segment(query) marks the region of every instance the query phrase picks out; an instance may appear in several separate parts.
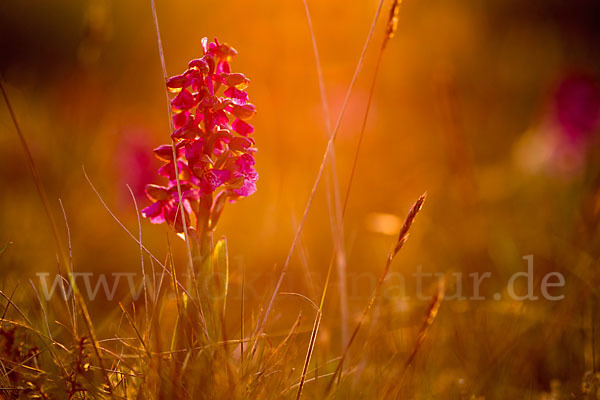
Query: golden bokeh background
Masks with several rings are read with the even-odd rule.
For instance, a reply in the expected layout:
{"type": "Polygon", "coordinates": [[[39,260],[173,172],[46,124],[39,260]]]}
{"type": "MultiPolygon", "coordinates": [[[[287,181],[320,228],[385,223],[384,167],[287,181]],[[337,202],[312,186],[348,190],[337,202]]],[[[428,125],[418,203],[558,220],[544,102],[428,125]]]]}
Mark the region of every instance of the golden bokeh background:
{"type": "MultiPolygon", "coordinates": [[[[429,362],[432,394],[445,390],[460,379],[476,393],[500,386],[518,391],[549,391],[552,379],[576,391],[586,370],[592,369],[594,349],[590,335],[596,325],[600,170],[598,140],[599,90],[597,2],[533,1],[406,0],[400,9],[398,31],[384,52],[344,223],[351,322],[361,313],[370,293],[369,278],[377,279],[401,222],[412,203],[426,190],[429,198],[392,270],[405,275],[409,293],[415,289],[410,277],[421,265],[424,271],[454,273],[492,272],[482,291],[486,301],[448,301],[443,304],[424,357],[429,362]],[[493,293],[506,297],[506,283],[511,275],[527,268],[524,256],[534,255],[536,289],[546,273],[557,271],[565,276],[564,301],[492,301],[493,293]]],[[[29,144],[56,217],[64,228],[59,198],[63,203],[70,229],[74,269],[96,273],[139,272],[139,247],[108,214],[84,178],[82,167],[123,224],[137,235],[136,209],[126,185],[131,185],[140,208],[150,204],[143,194],[144,184],[162,182],[155,172],[161,163],[152,157],[153,148],[170,140],[162,76],[150,1],[5,1],[0,5],[0,72],[19,122],[29,144]]],[[[231,69],[252,79],[247,92],[258,111],[253,121],[257,146],[258,191],[253,196],[226,207],[216,234],[228,236],[233,291],[239,288],[243,269],[256,291],[247,292],[248,309],[256,314],[271,294],[309,196],[327,143],[327,126],[309,30],[302,2],[269,0],[212,2],[158,1],[157,9],[168,74],[176,75],[201,54],[201,38],[205,36],[231,44],[238,52],[231,69]]],[[[13,242],[0,256],[0,290],[10,293],[18,282],[22,299],[33,298],[28,280],[37,281],[36,272],[57,272],[56,248],[23,151],[5,105],[0,111],[0,246],[13,242]]],[[[378,2],[308,1],[321,60],[331,126],[335,125],[378,2]]],[[[282,290],[316,297],[323,285],[333,245],[327,194],[332,187],[329,172],[320,185],[282,290]]],[[[389,9],[387,0],[336,139],[335,150],[340,191],[345,193],[389,9]]],[[[377,317],[386,330],[398,332],[403,342],[419,326],[428,302],[391,296],[382,299],[377,317]]],[[[320,351],[324,360],[341,352],[339,278],[336,273],[327,301],[320,351]]],[[[166,228],[142,220],[143,242],[160,259],[166,258],[169,233],[179,266],[185,265],[185,246],[166,228]]],[[[300,310],[311,316],[310,307],[299,298],[280,296],[270,330],[289,328],[300,310]]],[[[100,320],[103,309],[116,303],[91,302],[100,320]]],[[[434,279],[425,290],[434,294],[434,279]]],[[[302,322],[310,329],[312,316],[302,322]]],[[[449,280],[449,294],[457,290],[449,280]]]]}

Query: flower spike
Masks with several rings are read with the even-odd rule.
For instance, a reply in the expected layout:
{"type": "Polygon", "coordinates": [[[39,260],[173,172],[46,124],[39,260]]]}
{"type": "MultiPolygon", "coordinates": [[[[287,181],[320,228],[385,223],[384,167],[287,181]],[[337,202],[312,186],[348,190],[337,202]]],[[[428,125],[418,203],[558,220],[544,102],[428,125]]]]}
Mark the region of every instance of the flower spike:
{"type": "Polygon", "coordinates": [[[174,94],[171,103],[175,130],[170,134],[176,149],[176,160],[173,160],[173,153],[170,145],[162,145],[154,149],[155,156],[165,163],[157,173],[169,179],[166,187],[150,184],[146,188],[147,197],[154,202],[142,210],[142,215],[154,223],[166,223],[179,233],[184,232],[179,212],[183,212],[186,221],[195,222],[189,229],[204,232],[213,230],[227,199],[230,203],[255,193],[258,174],[254,168],[254,154],[256,150],[253,139],[249,137],[254,131],[254,127],[247,122],[256,112],[255,106],[249,102],[249,97],[245,90],[250,80],[242,73],[232,73],[230,63],[237,52],[234,48],[215,39],[211,44],[205,37],[202,41],[203,56],[189,61],[187,70],[168,79],[166,85],[169,91],[174,94]],[[176,161],[182,193],[183,208],[178,207],[179,199],[175,172],[176,161]]]}

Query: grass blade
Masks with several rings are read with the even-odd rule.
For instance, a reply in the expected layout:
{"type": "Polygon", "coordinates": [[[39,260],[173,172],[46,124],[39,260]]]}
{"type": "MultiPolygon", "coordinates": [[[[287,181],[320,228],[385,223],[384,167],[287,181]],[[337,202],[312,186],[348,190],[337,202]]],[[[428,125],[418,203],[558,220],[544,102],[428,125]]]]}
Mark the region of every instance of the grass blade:
{"type": "Polygon", "coordinates": [[[333,384],[340,372],[349,349],[353,343],[361,327],[364,323],[378,295],[382,285],[388,273],[393,260],[403,246],[407,239],[410,228],[416,216],[421,209],[426,197],[426,192],[417,200],[411,208],[400,230],[396,244],[389,253],[387,258],[386,263],[378,282],[371,296],[367,305],[362,314],[360,319],[353,332],[348,343],[347,344],[333,376],[328,385],[326,391],[327,395],[331,391],[333,384]]]}
{"type": "MultiPolygon", "coordinates": [[[[283,266],[277,283],[269,302],[265,313],[257,331],[254,337],[259,337],[263,331],[267,320],[284,278],[287,272],[292,255],[300,237],[319,184],[328,158],[331,152],[334,143],[351,94],[365,58],[367,50],[372,38],[381,10],[384,0],[380,0],[378,7],[372,22],[371,27],[360,56],[351,81],[340,113],[337,120],[334,130],[329,139],[316,177],[304,211],[303,216],[297,229],[283,266]]],[[[256,342],[252,352],[253,355],[256,348],[256,342]]]]}

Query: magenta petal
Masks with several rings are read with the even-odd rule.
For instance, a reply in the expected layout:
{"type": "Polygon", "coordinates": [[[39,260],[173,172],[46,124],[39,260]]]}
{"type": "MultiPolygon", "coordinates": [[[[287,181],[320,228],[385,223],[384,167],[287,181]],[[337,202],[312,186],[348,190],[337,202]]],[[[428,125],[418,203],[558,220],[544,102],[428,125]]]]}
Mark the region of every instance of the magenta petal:
{"type": "Polygon", "coordinates": [[[210,171],[212,171],[216,179],[217,185],[218,186],[219,186],[228,180],[231,176],[231,172],[227,170],[214,169],[210,171]]]}
{"type": "Polygon", "coordinates": [[[229,63],[226,61],[222,61],[217,64],[216,73],[219,74],[224,72],[225,73],[231,73],[229,63]]]}
{"type": "Polygon", "coordinates": [[[181,75],[177,75],[172,77],[167,80],[167,87],[172,89],[176,89],[184,87],[187,82],[187,78],[185,76],[181,75]]]}
{"type": "MultiPolygon", "coordinates": [[[[171,145],[162,145],[160,146],[159,146],[153,150],[156,157],[159,159],[167,162],[173,160],[173,150],[171,145]]],[[[178,157],[182,154],[178,151],[176,155],[178,157]]]]}
{"type": "Polygon", "coordinates": [[[166,221],[163,213],[160,213],[162,214],[150,218],[150,222],[154,224],[160,224],[165,222],[166,221]]]}
{"type": "Polygon", "coordinates": [[[201,156],[203,154],[204,146],[204,141],[200,138],[186,145],[185,150],[185,157],[189,160],[191,160],[201,156]]]}
{"type": "Polygon", "coordinates": [[[224,95],[232,99],[235,104],[239,105],[243,105],[247,103],[248,99],[248,94],[245,92],[234,87],[229,87],[228,89],[224,91],[224,95]]]}
{"type": "Polygon", "coordinates": [[[253,167],[255,163],[254,159],[251,155],[247,154],[242,154],[236,161],[236,165],[239,167],[238,172],[245,176],[246,180],[254,181],[258,180],[258,174],[253,167]]]}
{"type": "Polygon", "coordinates": [[[164,165],[159,168],[157,172],[160,176],[164,176],[169,178],[170,179],[174,179],[174,169],[172,161],[164,165]]]}
{"type": "Polygon", "coordinates": [[[250,103],[246,103],[245,105],[238,105],[234,104],[233,103],[231,112],[238,118],[244,120],[250,119],[251,118],[255,115],[256,111],[256,109],[254,105],[250,103]]]}
{"type": "Polygon", "coordinates": [[[201,72],[195,69],[188,69],[185,74],[187,77],[188,81],[186,87],[191,87],[193,92],[196,92],[200,90],[203,86],[204,85],[203,76],[201,72]]]}
{"type": "Polygon", "coordinates": [[[153,203],[149,206],[143,209],[142,210],[142,216],[146,218],[151,217],[153,217],[161,213],[162,209],[162,203],[158,201],[153,203]]]}
{"type": "Polygon", "coordinates": [[[249,80],[243,74],[237,73],[233,73],[229,74],[225,73],[223,73],[219,75],[219,80],[221,80],[226,85],[231,87],[241,85],[243,86],[248,84],[249,80]]]}
{"type": "Polygon", "coordinates": [[[163,206],[163,203],[159,201],[153,203],[149,206],[145,208],[141,212],[143,217],[150,218],[150,222],[154,224],[159,224],[165,222],[163,206]]]}
{"type": "Polygon", "coordinates": [[[195,189],[191,189],[183,191],[182,192],[182,198],[185,199],[198,200],[199,196],[198,191],[195,189]]]}
{"type": "Polygon", "coordinates": [[[196,103],[194,96],[188,90],[184,89],[172,100],[172,106],[177,109],[183,110],[187,110],[193,107],[196,103]]]}
{"type": "Polygon", "coordinates": [[[202,58],[203,59],[195,59],[190,61],[188,65],[189,68],[197,68],[201,73],[206,74],[208,73],[209,69],[208,63],[202,58]]]}
{"type": "Polygon", "coordinates": [[[246,172],[246,176],[253,181],[257,181],[259,177],[258,173],[253,169],[250,170],[246,172]]]}
{"type": "Polygon", "coordinates": [[[189,113],[190,112],[179,112],[181,113],[174,114],[173,117],[174,128],[177,129],[185,125],[188,119],[189,113]]]}
{"type": "Polygon", "coordinates": [[[177,129],[173,132],[172,137],[176,139],[191,139],[195,138],[197,134],[201,132],[200,128],[198,126],[198,122],[194,118],[190,117],[184,125],[177,129]]]}
{"type": "Polygon", "coordinates": [[[205,193],[210,193],[227,181],[231,176],[231,172],[227,170],[212,169],[208,171],[203,175],[202,180],[202,191],[205,193]]]}
{"type": "Polygon", "coordinates": [[[230,149],[234,151],[245,151],[252,145],[252,141],[249,139],[245,137],[235,137],[230,141],[229,145],[230,149]]]}
{"type": "Polygon", "coordinates": [[[236,164],[240,167],[240,172],[245,172],[251,169],[254,164],[255,166],[255,161],[253,157],[251,155],[247,154],[243,154],[236,160],[236,164]]]}
{"type": "MultiPolygon", "coordinates": [[[[171,160],[170,162],[164,165],[157,170],[158,174],[169,178],[169,180],[176,180],[175,173],[175,169],[174,164],[171,160]]],[[[189,170],[188,165],[180,161],[178,161],[177,168],[181,180],[185,176],[189,175],[189,170]]]]}
{"type": "MultiPolygon", "coordinates": [[[[152,184],[148,184],[145,188],[145,193],[149,199],[153,200],[154,201],[162,201],[167,200],[168,196],[168,192],[167,188],[160,186],[152,184]]],[[[150,212],[153,210],[149,210],[150,212]]]]}
{"type": "Polygon", "coordinates": [[[220,110],[215,113],[216,123],[217,125],[222,126],[228,124],[229,120],[226,113],[222,110],[220,110]]]}
{"type": "Polygon", "coordinates": [[[233,123],[232,126],[233,130],[240,134],[241,135],[246,136],[254,132],[254,130],[253,126],[244,121],[240,119],[236,119],[233,123]]]}
{"type": "Polygon", "coordinates": [[[246,179],[243,184],[240,188],[233,191],[236,195],[240,196],[245,197],[249,196],[256,192],[256,184],[252,180],[246,179]]]}

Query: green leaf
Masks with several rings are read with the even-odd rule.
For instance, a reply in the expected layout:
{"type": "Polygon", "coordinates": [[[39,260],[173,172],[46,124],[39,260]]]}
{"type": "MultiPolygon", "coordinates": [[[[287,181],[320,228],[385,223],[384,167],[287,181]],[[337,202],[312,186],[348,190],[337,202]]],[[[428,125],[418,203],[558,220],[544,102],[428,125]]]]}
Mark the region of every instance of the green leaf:
{"type": "Polygon", "coordinates": [[[225,314],[226,302],[228,290],[229,270],[229,264],[226,238],[224,236],[219,239],[214,248],[213,255],[214,282],[215,293],[217,302],[222,301],[222,306],[223,314],[225,314]]]}

